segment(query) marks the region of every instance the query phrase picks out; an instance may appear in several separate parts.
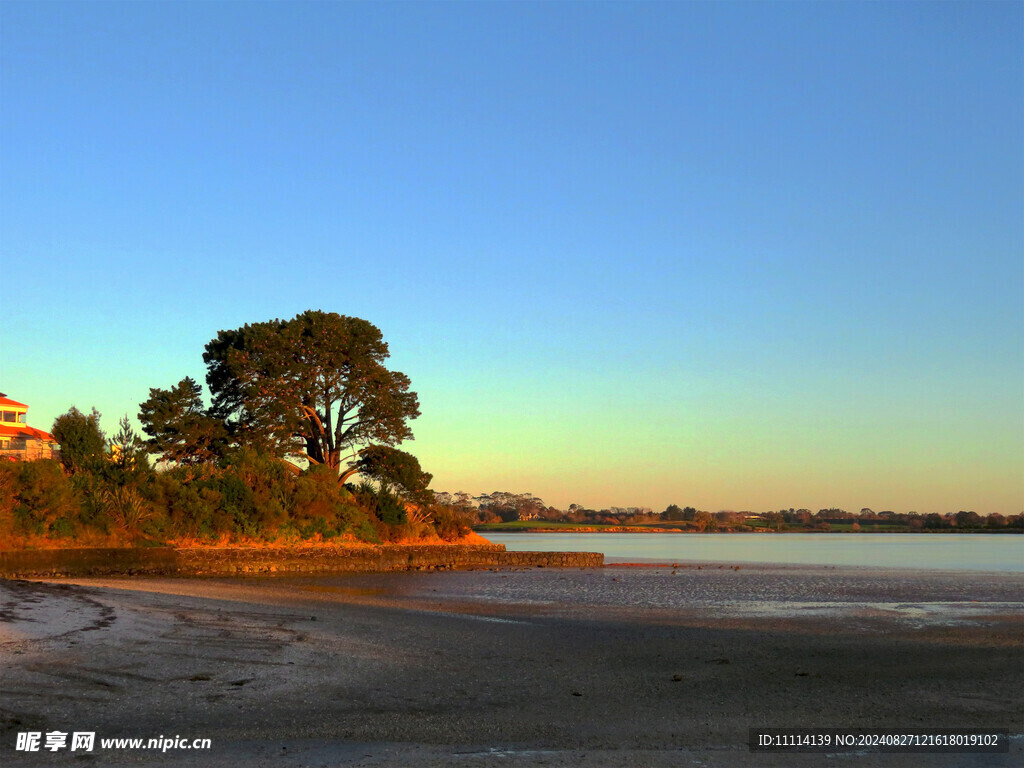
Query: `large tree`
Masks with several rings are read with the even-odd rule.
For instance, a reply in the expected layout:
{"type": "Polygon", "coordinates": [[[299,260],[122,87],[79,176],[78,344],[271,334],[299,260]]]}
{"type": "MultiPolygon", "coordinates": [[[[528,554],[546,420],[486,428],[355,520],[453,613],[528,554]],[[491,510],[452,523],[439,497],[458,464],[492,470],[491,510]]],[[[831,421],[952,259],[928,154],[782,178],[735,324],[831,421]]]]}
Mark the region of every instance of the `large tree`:
{"type": "Polygon", "coordinates": [[[223,420],[237,441],[257,445],[282,456],[302,452],[312,462],[339,470],[342,481],[356,471],[359,450],[372,444],[392,446],[414,437],[407,422],[419,415],[417,395],[409,390],[409,377],[384,367],[390,352],[378,328],[362,319],[311,310],[286,321],[274,320],[220,332],[206,347],[207,380],[213,400],[211,414],[223,420]]]}

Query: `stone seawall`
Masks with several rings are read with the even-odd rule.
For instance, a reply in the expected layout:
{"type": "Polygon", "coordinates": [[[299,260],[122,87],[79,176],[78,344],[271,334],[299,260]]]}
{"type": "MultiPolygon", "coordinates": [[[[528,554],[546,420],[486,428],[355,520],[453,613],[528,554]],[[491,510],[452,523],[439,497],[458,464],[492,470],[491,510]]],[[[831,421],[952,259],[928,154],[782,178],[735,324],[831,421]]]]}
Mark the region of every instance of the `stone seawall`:
{"type": "Polygon", "coordinates": [[[213,576],[283,573],[319,573],[531,567],[601,567],[604,555],[598,553],[552,552],[507,552],[502,545],[453,545],[386,545],[359,547],[255,548],[103,548],[55,550],[22,550],[0,551],[0,578],[113,576],[118,575],[213,576]]]}

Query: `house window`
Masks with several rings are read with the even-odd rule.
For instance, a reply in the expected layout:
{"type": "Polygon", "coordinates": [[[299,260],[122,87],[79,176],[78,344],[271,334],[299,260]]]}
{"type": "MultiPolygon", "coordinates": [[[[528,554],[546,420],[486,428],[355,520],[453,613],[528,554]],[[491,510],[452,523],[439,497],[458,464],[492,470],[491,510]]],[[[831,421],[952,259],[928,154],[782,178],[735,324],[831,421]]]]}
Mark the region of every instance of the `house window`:
{"type": "Polygon", "coordinates": [[[19,413],[17,419],[18,423],[20,423],[24,424],[26,421],[26,414],[24,413],[19,413]]]}
{"type": "Polygon", "coordinates": [[[3,422],[16,422],[16,412],[12,411],[3,411],[3,422]]]}

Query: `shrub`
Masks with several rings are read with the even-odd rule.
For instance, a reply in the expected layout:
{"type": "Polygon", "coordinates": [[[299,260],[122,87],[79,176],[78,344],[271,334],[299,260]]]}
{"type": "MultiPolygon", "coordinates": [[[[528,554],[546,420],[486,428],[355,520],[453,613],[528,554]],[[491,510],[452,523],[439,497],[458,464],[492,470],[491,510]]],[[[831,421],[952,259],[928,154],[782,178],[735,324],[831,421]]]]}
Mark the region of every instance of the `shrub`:
{"type": "MultiPolygon", "coordinates": [[[[370,515],[361,506],[351,492],[339,484],[337,474],[333,469],[315,464],[296,478],[291,507],[293,524],[305,538],[318,534],[327,539],[345,533],[350,533],[362,540],[379,541],[379,532],[374,526],[370,515]]],[[[371,494],[368,498],[377,498],[371,494]]]]}
{"type": "Polygon", "coordinates": [[[153,511],[150,503],[142,496],[137,488],[131,485],[113,485],[103,489],[103,503],[106,511],[110,518],[123,530],[130,533],[138,533],[142,523],[153,516],[153,511]]]}
{"type": "Polygon", "coordinates": [[[0,465],[0,540],[8,539],[14,535],[14,519],[13,514],[16,501],[16,480],[18,467],[16,463],[4,461],[0,465]]]}
{"type": "Polygon", "coordinates": [[[471,518],[469,514],[458,508],[447,506],[433,506],[432,511],[433,523],[439,537],[446,541],[452,541],[463,537],[471,532],[471,518]]]}
{"type": "Polygon", "coordinates": [[[81,509],[79,498],[58,462],[48,459],[20,462],[14,465],[14,479],[13,496],[7,503],[11,502],[15,533],[43,535],[66,532],[73,524],[81,509]],[[53,530],[54,523],[62,519],[66,521],[53,530]]]}
{"type": "Polygon", "coordinates": [[[275,531],[287,520],[289,503],[295,484],[294,477],[281,460],[245,448],[228,455],[224,463],[224,474],[221,480],[226,484],[224,490],[228,502],[235,505],[233,511],[237,532],[248,535],[265,534],[275,531]]]}

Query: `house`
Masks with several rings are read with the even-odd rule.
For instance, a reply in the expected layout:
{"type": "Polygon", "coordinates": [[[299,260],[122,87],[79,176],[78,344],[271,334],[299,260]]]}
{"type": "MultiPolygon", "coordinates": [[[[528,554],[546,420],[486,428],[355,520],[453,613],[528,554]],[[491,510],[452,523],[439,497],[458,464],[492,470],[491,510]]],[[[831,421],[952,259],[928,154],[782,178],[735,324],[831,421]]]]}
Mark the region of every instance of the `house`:
{"type": "Polygon", "coordinates": [[[9,460],[29,460],[49,458],[57,458],[59,446],[50,433],[27,426],[26,421],[27,405],[13,400],[0,393],[0,459],[9,460]]]}

